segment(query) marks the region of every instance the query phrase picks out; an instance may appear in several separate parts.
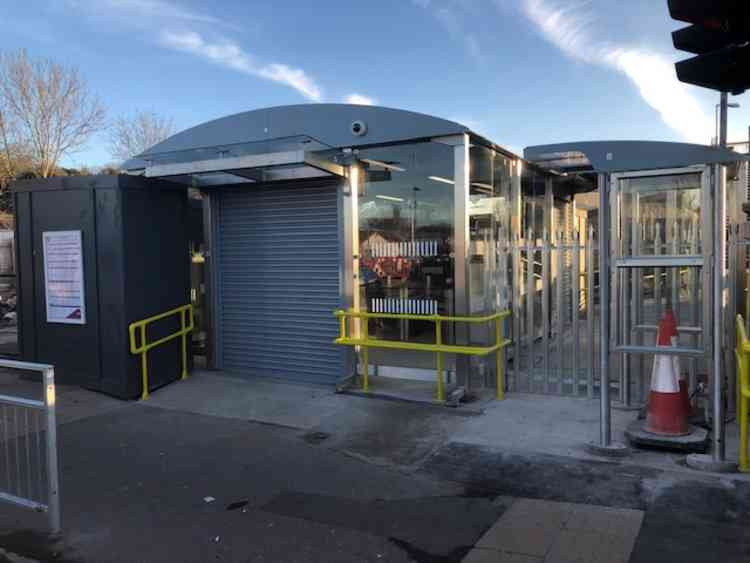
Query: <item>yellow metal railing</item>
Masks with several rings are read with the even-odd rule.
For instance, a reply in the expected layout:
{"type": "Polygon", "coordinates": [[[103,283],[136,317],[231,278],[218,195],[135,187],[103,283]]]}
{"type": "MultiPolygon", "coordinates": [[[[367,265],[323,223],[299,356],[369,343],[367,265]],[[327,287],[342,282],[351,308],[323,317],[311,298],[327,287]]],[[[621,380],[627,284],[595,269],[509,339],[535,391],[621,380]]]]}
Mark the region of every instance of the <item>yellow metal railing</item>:
{"type": "Polygon", "coordinates": [[[134,322],[129,325],[130,350],[131,354],[141,354],[142,388],[141,399],[147,399],[149,395],[147,354],[152,349],[165,343],[180,337],[182,338],[181,349],[182,368],[181,373],[181,379],[186,379],[188,375],[187,366],[187,336],[194,328],[193,308],[191,303],[142,320],[134,322]],[[180,330],[152,342],[147,341],[147,326],[155,322],[179,314],[180,318],[180,330]],[[137,343],[136,333],[141,337],[137,343]]]}
{"type": "Polygon", "coordinates": [[[750,373],[750,342],[747,337],[744,321],[742,315],[737,315],[736,322],[736,328],[737,334],[735,351],[737,367],[736,379],[737,383],[737,416],[740,428],[739,459],[739,470],[743,472],[750,472],[750,461],[748,455],[748,417],[750,405],[750,381],[748,381],[750,373]]]}
{"type": "Polygon", "coordinates": [[[340,335],[334,342],[339,345],[358,346],[362,348],[363,375],[362,386],[364,391],[369,391],[369,348],[379,348],[431,352],[436,354],[436,397],[438,401],[445,401],[445,387],[443,379],[443,354],[447,353],[468,355],[483,356],[496,353],[497,400],[504,400],[505,378],[503,355],[503,349],[511,344],[511,340],[504,338],[502,321],[511,314],[508,310],[481,317],[399,314],[377,313],[338,310],[333,313],[339,319],[340,335]],[[435,324],[435,343],[421,343],[370,338],[368,324],[369,319],[383,319],[429,321],[435,324]],[[444,344],[442,336],[442,327],[444,322],[477,324],[495,322],[495,343],[489,346],[471,346],[444,344]],[[349,318],[360,320],[360,337],[350,337],[347,333],[347,322],[349,318]]]}

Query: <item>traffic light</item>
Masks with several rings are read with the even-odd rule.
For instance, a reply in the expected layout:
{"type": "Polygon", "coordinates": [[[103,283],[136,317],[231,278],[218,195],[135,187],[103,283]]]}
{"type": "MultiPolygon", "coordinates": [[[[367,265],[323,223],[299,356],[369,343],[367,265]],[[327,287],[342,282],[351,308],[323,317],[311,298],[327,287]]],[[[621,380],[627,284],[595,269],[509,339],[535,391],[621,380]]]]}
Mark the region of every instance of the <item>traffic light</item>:
{"type": "Polygon", "coordinates": [[[739,94],[750,88],[750,0],[667,0],[671,18],[693,24],[672,33],[675,48],[698,55],[692,58],[677,62],[675,65],[679,81],[734,94],[739,94]]]}

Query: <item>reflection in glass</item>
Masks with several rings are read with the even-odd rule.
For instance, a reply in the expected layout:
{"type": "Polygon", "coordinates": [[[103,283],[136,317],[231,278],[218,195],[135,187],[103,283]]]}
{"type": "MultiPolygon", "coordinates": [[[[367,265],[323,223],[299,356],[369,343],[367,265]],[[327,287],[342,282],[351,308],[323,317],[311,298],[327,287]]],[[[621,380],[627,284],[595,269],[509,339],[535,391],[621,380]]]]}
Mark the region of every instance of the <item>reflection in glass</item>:
{"type": "Polygon", "coordinates": [[[701,255],[701,173],[686,174],[621,179],[622,206],[621,211],[622,223],[621,227],[622,255],[701,255]]]}
{"type": "MultiPolygon", "coordinates": [[[[453,146],[428,142],[360,150],[358,157],[364,171],[364,193],[359,202],[361,308],[372,312],[413,314],[418,315],[453,315],[454,268],[453,257],[454,205],[454,169],[453,146]]],[[[435,342],[434,325],[428,321],[385,320],[370,320],[369,330],[372,336],[384,339],[435,342]]],[[[415,367],[431,367],[435,359],[429,354],[413,354],[373,349],[371,358],[374,363],[415,367]]],[[[450,341],[450,327],[446,327],[445,340],[450,341]]]]}

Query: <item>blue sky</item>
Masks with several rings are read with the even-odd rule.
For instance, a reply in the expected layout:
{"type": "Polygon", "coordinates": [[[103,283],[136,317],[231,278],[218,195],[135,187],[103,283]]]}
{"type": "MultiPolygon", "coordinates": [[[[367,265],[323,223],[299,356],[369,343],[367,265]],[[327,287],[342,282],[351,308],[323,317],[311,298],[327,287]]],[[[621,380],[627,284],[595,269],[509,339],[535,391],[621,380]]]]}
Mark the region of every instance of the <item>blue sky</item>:
{"type": "MultiPolygon", "coordinates": [[[[713,133],[714,109],[718,93],[677,83],[672,63],[686,56],[673,50],[669,33],[682,25],[670,19],[665,0],[383,0],[371,1],[217,0],[211,3],[187,0],[3,0],[0,21],[0,50],[26,48],[31,54],[78,66],[92,89],[103,99],[111,118],[141,109],[172,117],[179,130],[224,115],[266,106],[319,101],[356,101],[420,111],[462,122],[500,144],[519,152],[526,145],[563,141],[614,138],[708,142],[713,133]]],[[[750,119],[750,94],[731,99],[744,107],[730,112],[730,140],[745,140],[750,119]]],[[[66,162],[71,165],[99,165],[111,161],[102,135],[66,162]]]]}

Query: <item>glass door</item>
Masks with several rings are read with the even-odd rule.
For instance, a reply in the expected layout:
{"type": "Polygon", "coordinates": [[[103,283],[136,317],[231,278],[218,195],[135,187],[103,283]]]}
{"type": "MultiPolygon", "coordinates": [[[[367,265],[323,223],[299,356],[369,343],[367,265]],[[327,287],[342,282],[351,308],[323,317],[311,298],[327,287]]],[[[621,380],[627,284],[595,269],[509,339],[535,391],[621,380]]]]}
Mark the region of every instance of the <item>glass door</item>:
{"type": "Polygon", "coordinates": [[[674,316],[678,327],[678,337],[671,348],[659,352],[686,357],[681,363],[682,369],[689,373],[690,390],[695,388],[697,375],[702,370],[707,351],[710,347],[710,306],[711,300],[709,267],[711,254],[710,171],[704,167],[627,173],[612,175],[613,228],[612,245],[614,271],[612,296],[614,351],[622,353],[620,365],[620,400],[627,405],[644,402],[648,396],[651,368],[659,323],[667,315],[674,316]]]}

